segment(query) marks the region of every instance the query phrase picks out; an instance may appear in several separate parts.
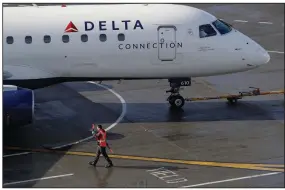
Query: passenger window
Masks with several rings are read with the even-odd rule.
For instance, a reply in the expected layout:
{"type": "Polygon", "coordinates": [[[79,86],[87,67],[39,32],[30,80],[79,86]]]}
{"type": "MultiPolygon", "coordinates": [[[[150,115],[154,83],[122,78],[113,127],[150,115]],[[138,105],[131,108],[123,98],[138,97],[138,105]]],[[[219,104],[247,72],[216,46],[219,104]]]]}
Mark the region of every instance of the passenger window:
{"type": "Polygon", "coordinates": [[[107,40],[107,36],[104,34],[100,34],[99,38],[101,42],[105,42],[107,40]]]}
{"type": "Polygon", "coordinates": [[[210,37],[211,36],[215,36],[217,34],[213,27],[209,24],[205,24],[207,25],[203,25],[199,26],[199,30],[200,38],[210,37]]]}
{"type": "Polygon", "coordinates": [[[125,39],[125,35],[121,33],[119,34],[118,35],[118,40],[120,41],[124,41],[125,39]]]}
{"type": "Polygon", "coordinates": [[[7,44],[13,44],[14,40],[12,36],[8,36],[6,39],[7,44]]]}
{"type": "Polygon", "coordinates": [[[30,36],[26,36],[25,39],[26,44],[31,44],[32,42],[32,37],[30,36]]]}
{"type": "Polygon", "coordinates": [[[230,25],[220,20],[216,20],[216,21],[212,23],[217,30],[218,30],[221,35],[229,33],[232,29],[230,25]]]}
{"type": "Polygon", "coordinates": [[[84,35],[81,35],[81,41],[83,42],[87,42],[88,40],[88,36],[86,34],[82,34],[84,35]]]}
{"type": "Polygon", "coordinates": [[[51,41],[51,37],[49,35],[45,35],[43,40],[44,40],[45,43],[50,43],[51,41]]]}
{"type": "Polygon", "coordinates": [[[62,36],[62,40],[64,43],[68,43],[69,41],[69,36],[68,35],[64,35],[62,36]]]}

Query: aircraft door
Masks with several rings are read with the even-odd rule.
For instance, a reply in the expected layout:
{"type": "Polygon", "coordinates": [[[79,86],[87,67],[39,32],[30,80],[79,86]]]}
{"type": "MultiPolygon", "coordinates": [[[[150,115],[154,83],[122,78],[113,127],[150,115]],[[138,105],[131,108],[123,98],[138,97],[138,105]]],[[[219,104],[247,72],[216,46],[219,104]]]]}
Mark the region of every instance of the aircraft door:
{"type": "Polygon", "coordinates": [[[174,26],[159,26],[158,29],[158,58],[162,61],[173,61],[176,57],[176,27],[174,26]]]}

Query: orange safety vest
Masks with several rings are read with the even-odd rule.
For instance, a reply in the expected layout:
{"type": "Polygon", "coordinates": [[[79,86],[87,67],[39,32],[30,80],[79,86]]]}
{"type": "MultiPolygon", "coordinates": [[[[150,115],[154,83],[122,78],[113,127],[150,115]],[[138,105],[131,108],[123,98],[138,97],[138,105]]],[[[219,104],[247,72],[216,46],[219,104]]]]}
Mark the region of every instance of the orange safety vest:
{"type": "Polygon", "coordinates": [[[99,146],[106,147],[107,146],[106,139],[106,132],[102,130],[99,130],[98,135],[97,134],[98,138],[99,146]]]}

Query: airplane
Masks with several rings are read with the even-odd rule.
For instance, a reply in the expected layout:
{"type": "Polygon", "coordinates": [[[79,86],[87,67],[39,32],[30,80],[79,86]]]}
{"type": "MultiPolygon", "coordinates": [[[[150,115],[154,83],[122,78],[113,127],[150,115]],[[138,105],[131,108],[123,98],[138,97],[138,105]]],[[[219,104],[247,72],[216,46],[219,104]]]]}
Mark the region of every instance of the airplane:
{"type": "Polygon", "coordinates": [[[179,94],[180,86],[191,86],[191,78],[196,77],[202,77],[220,75],[245,71],[254,69],[269,62],[270,57],[267,51],[249,37],[243,34],[224,21],[205,11],[185,5],[165,4],[121,4],[105,5],[82,5],[7,7],[3,7],[3,74],[4,94],[4,110],[3,114],[4,122],[9,125],[26,125],[32,123],[34,118],[34,95],[33,90],[65,82],[78,81],[134,80],[161,79],[168,79],[171,89],[166,92],[171,92],[168,101],[171,107],[182,108],[186,100],[179,94]]]}

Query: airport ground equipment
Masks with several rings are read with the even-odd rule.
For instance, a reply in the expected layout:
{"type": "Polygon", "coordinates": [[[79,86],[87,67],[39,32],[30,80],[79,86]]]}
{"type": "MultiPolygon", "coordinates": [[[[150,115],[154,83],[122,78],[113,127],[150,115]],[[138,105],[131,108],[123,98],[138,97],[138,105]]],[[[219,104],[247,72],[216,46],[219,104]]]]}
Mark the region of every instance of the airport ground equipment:
{"type": "Polygon", "coordinates": [[[240,92],[237,94],[231,94],[219,96],[207,97],[198,97],[188,98],[184,98],[179,94],[179,90],[180,86],[178,85],[177,87],[177,85],[173,87],[172,86],[171,90],[165,92],[171,92],[171,94],[167,99],[172,107],[177,108],[182,108],[186,101],[187,102],[199,101],[210,100],[227,99],[228,103],[231,105],[235,105],[238,101],[238,100],[244,98],[242,97],[255,96],[267,95],[280,94],[284,94],[284,88],[283,90],[271,91],[261,91],[260,88],[253,87],[249,87],[250,89],[254,89],[253,90],[240,92]]]}

